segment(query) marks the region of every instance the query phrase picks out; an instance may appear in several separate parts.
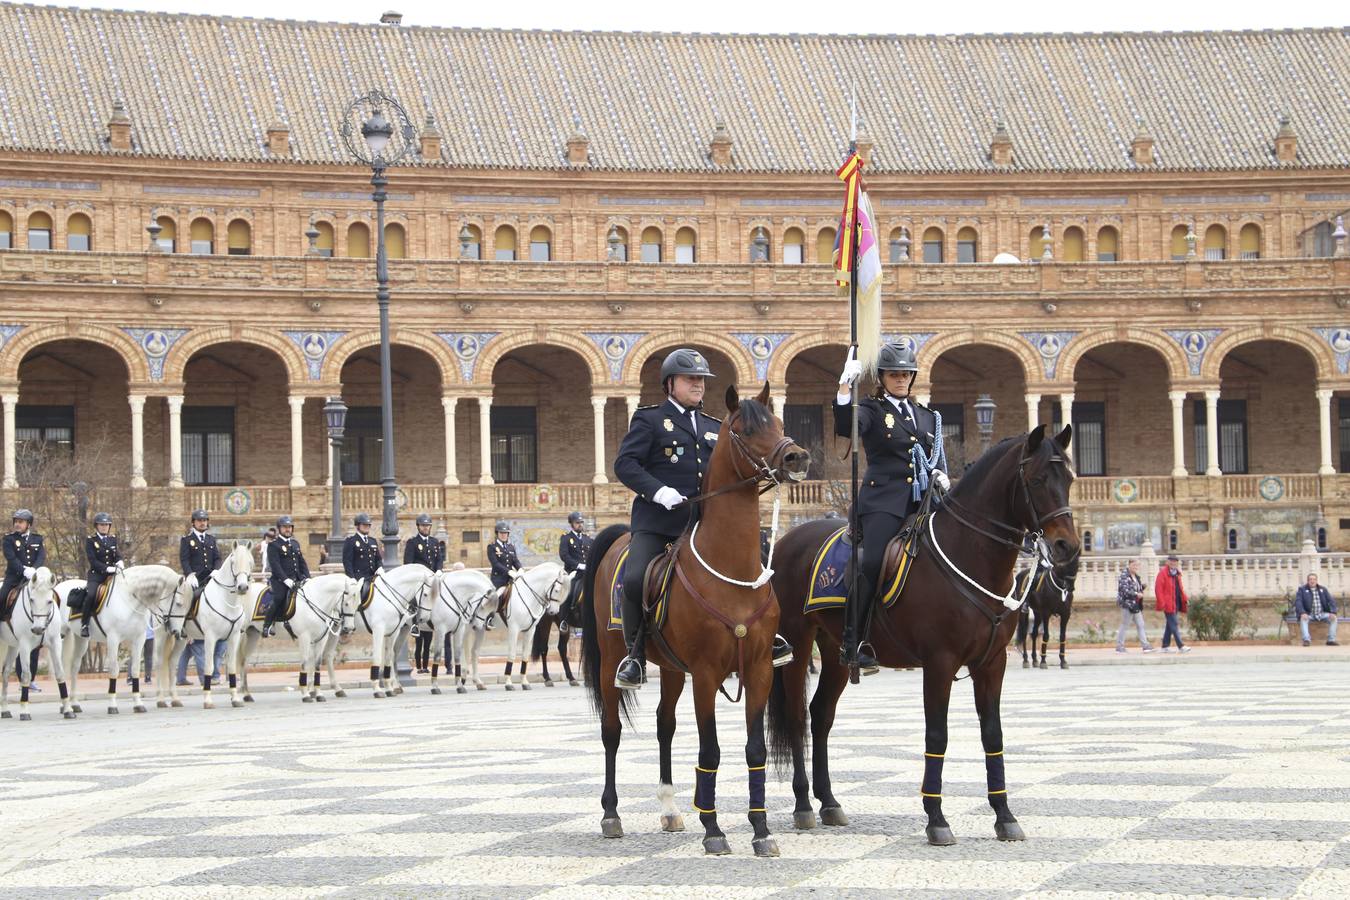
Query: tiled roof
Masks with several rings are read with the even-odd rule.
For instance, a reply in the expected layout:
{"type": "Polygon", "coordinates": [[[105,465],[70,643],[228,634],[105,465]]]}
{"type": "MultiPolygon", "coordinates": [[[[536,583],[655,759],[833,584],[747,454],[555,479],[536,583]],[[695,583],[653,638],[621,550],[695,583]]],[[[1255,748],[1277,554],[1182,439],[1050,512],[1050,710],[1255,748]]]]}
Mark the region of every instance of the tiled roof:
{"type": "Polygon", "coordinates": [[[401,98],[417,126],[432,112],[444,133],[442,162],[456,167],[565,168],[567,138],[578,131],[588,136],[591,166],[612,170],[712,171],[708,143],[722,121],[734,141],[731,169],[745,171],[826,171],[838,164],[847,141],[850,81],[855,79],[864,131],[875,144],[873,170],[896,172],[994,171],[988,147],[1000,120],[1014,143],[1013,171],[1116,171],[1133,169],[1129,142],[1142,128],[1152,135],[1158,168],[1186,170],[1350,166],[1350,29],[1134,34],[930,36],[753,36],[475,30],[279,21],[0,4],[0,148],[109,154],[107,125],[115,99],[124,99],[132,122],[133,154],[219,160],[267,160],[267,126],[288,123],[292,159],[315,163],[347,163],[336,120],[350,99],[376,85],[401,98]],[[1297,162],[1278,164],[1272,146],[1283,114],[1298,134],[1297,162]]]}

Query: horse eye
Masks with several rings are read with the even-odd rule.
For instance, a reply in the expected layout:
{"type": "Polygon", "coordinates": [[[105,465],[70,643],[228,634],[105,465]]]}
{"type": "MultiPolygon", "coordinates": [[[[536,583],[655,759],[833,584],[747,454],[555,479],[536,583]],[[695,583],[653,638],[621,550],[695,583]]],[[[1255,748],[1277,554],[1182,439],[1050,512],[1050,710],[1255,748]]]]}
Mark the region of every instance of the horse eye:
{"type": "Polygon", "coordinates": [[[1038,487],[1043,485],[1046,480],[1044,476],[1038,475],[1032,479],[1031,484],[1038,487]]]}

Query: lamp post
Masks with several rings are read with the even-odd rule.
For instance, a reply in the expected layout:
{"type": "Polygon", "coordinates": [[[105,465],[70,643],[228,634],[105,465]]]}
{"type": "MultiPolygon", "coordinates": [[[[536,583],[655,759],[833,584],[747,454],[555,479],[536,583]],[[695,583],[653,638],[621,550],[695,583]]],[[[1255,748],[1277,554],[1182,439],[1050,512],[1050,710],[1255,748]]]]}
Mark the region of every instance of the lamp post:
{"type": "Polygon", "coordinates": [[[331,501],[332,517],[328,542],[328,557],[330,561],[341,560],[344,528],[342,523],[341,494],[341,449],[344,442],[345,420],[348,409],[340,397],[330,397],[325,404],[324,411],[329,440],[332,448],[331,501]]]}
{"type": "Polygon", "coordinates": [[[988,451],[991,444],[996,404],[988,394],[980,394],[975,401],[974,406],[981,445],[981,454],[988,451]]]}
{"type": "Polygon", "coordinates": [[[406,110],[395,100],[380,90],[373,89],[349,105],[339,130],[348,149],[357,160],[372,167],[372,197],[376,206],[377,252],[376,258],[377,300],[379,309],[382,430],[381,480],[383,499],[382,522],[383,563],[387,568],[398,565],[397,485],[395,478],[389,323],[390,296],[385,236],[384,207],[387,186],[386,169],[403,159],[413,148],[414,130],[406,110]],[[363,118],[359,126],[360,141],[356,140],[356,121],[363,118]],[[387,109],[395,121],[391,122],[383,112],[387,109]]]}

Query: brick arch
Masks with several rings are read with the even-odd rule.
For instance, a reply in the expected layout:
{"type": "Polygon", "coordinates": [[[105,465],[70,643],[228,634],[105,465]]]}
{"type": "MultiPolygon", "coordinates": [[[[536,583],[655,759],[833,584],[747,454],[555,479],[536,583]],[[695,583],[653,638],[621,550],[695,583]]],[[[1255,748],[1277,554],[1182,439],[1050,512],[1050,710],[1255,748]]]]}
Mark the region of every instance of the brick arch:
{"type": "Polygon", "coordinates": [[[213,345],[234,342],[250,344],[270,350],[281,359],[286,369],[289,384],[308,383],[307,365],[298,347],[282,335],[251,326],[241,326],[237,330],[231,326],[221,326],[207,329],[193,329],[172,347],[165,361],[164,381],[176,383],[185,381],[185,367],[195,353],[213,345]]]}
{"type": "MultiPolygon", "coordinates": [[[[768,370],[768,377],[772,385],[785,386],[787,382],[787,372],[793,360],[802,353],[819,346],[834,344],[849,346],[848,330],[840,327],[816,331],[791,337],[778,347],[771,360],[768,370]]],[[[843,358],[838,362],[842,371],[843,358]]]]}
{"type": "Polygon", "coordinates": [[[493,372],[503,357],[515,350],[534,345],[545,345],[569,350],[580,356],[589,372],[592,386],[610,384],[608,364],[594,343],[580,336],[557,329],[541,328],[534,330],[510,333],[496,337],[485,347],[475,365],[475,383],[491,386],[493,372]]]}
{"type": "Polygon", "coordinates": [[[1175,384],[1189,378],[1189,364],[1179,344],[1167,336],[1146,330],[1129,326],[1089,332],[1076,336],[1063,351],[1058,366],[1056,383],[1063,383],[1070,391],[1075,380],[1075,368],[1084,356],[1093,349],[1113,343],[1132,343],[1147,346],[1159,353],[1165,361],[1169,377],[1169,383],[1175,384]]]}
{"type": "Polygon", "coordinates": [[[1220,335],[1214,342],[1205,357],[1201,371],[1201,377],[1216,383],[1220,380],[1221,363],[1229,353],[1242,345],[1258,341],[1269,340],[1295,345],[1308,354],[1313,359],[1317,382],[1332,380],[1339,377],[1333,353],[1326,342],[1310,332],[1280,325],[1262,325],[1244,328],[1220,335]]]}
{"type": "Polygon", "coordinates": [[[942,354],[957,347],[974,344],[984,344],[1008,350],[1022,363],[1025,383],[1032,384],[1045,381],[1040,355],[1025,340],[996,331],[981,329],[966,329],[961,331],[938,335],[918,351],[917,358],[919,369],[916,380],[918,385],[932,385],[932,366],[942,354]]]}
{"type": "MultiPolygon", "coordinates": [[[[707,333],[687,328],[680,328],[650,334],[641,339],[631,351],[625,366],[623,384],[640,387],[641,370],[643,365],[652,354],[663,348],[691,344],[699,344],[717,349],[729,358],[736,368],[735,381],[738,385],[755,385],[757,381],[753,362],[746,348],[737,341],[723,334],[707,333]]],[[[725,385],[726,374],[722,374],[721,379],[725,385]]]]}
{"type": "Polygon", "coordinates": [[[144,352],[131,338],[118,329],[90,323],[71,324],[60,322],[25,329],[17,334],[0,353],[0,382],[18,382],[20,363],[27,354],[41,345],[62,340],[84,340],[110,348],[121,358],[127,369],[129,382],[147,382],[151,380],[144,352]]]}
{"type": "MultiPolygon", "coordinates": [[[[442,387],[459,381],[457,363],[449,347],[440,338],[408,328],[396,327],[391,330],[390,344],[408,346],[426,353],[433,359],[440,373],[442,387]]],[[[340,385],[342,368],[357,351],[380,344],[380,330],[376,328],[347,334],[333,344],[323,364],[320,381],[325,384],[340,385]]]]}

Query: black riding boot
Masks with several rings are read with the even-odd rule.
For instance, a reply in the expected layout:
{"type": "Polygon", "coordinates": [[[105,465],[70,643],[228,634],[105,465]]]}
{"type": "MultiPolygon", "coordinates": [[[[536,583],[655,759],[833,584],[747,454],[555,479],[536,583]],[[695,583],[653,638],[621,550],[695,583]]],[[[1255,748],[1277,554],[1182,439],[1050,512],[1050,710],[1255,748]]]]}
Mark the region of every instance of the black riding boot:
{"type": "Polygon", "coordinates": [[[855,666],[864,674],[874,674],[880,669],[870,650],[870,645],[866,645],[866,631],[874,590],[868,578],[860,573],[857,583],[857,595],[850,594],[845,604],[845,625],[841,643],[840,664],[851,667],[855,666]]]}
{"type": "Polygon", "coordinates": [[[641,600],[630,601],[625,593],[623,601],[623,629],[628,652],[626,657],[621,661],[615,676],[615,687],[624,690],[638,690],[645,680],[645,633],[641,600]]]}
{"type": "Polygon", "coordinates": [[[266,638],[274,636],[276,618],[280,607],[285,601],[280,601],[275,597],[273,597],[266,614],[261,636],[266,638]]]}

